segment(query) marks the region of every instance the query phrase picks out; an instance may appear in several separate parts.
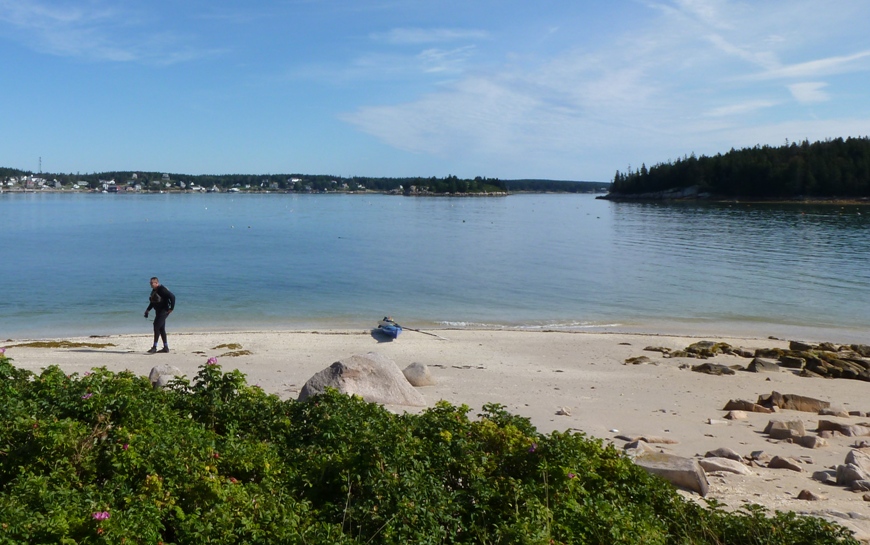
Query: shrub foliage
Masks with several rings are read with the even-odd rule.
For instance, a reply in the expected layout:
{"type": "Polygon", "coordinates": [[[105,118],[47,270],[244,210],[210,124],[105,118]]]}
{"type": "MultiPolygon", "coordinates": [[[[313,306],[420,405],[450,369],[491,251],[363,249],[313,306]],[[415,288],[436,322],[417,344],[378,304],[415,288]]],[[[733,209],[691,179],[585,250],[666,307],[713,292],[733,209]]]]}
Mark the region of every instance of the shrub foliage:
{"type": "Polygon", "coordinates": [[[69,377],[54,365],[38,375],[15,367],[0,354],[0,529],[1,543],[421,543],[467,543],[542,544],[559,543],[800,544],[855,543],[846,530],[823,520],[786,513],[770,514],[753,505],[733,514],[714,504],[703,507],[681,497],[670,485],[642,471],[612,447],[578,433],[539,434],[527,419],[507,413],[501,405],[487,405],[477,419],[468,417],[469,407],[441,403],[419,415],[394,415],[376,405],[332,391],[306,402],[284,401],[247,384],[239,371],[224,373],[218,365],[204,365],[192,381],[177,380],[164,390],[154,390],[146,378],[99,369],[69,377]]]}

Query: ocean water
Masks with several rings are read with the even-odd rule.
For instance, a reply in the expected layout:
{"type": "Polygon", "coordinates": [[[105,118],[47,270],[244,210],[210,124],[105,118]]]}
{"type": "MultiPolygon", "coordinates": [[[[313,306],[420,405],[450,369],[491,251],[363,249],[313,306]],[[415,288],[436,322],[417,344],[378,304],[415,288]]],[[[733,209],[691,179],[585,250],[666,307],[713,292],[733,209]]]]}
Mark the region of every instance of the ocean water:
{"type": "Polygon", "coordinates": [[[178,306],[167,324],[170,331],[308,328],[370,328],[386,314],[411,327],[473,327],[773,335],[840,342],[870,342],[870,207],[789,205],[612,203],[584,195],[533,194],[486,198],[419,198],[381,195],[209,194],[164,195],[8,193],[0,195],[0,338],[12,338],[148,332],[151,325],[142,317],[150,290],[147,280],[155,275],[178,296],[178,306]]]}

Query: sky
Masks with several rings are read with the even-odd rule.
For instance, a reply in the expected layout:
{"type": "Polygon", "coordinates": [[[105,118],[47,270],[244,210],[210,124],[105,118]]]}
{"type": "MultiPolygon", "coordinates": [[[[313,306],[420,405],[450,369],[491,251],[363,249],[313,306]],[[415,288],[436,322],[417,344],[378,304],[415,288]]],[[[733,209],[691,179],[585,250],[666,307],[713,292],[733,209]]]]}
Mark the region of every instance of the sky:
{"type": "Polygon", "coordinates": [[[692,155],[712,155],[746,147],[870,135],[870,1],[767,0],[759,2],[724,0],[253,0],[0,0],[0,167],[55,173],[85,173],[123,170],[195,174],[324,174],[338,176],[443,176],[611,181],[615,173],[692,155]]]}

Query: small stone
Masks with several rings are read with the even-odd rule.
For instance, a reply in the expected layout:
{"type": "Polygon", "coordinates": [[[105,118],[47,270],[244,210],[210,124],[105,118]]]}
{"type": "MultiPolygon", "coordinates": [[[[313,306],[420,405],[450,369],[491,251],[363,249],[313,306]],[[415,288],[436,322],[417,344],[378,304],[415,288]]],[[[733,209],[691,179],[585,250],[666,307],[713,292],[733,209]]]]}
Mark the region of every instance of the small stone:
{"type": "Polygon", "coordinates": [[[569,408],[567,407],[562,407],[556,411],[556,415],[567,416],[571,416],[571,412],[569,408]]]}
{"type": "Polygon", "coordinates": [[[870,502],[870,494],[864,494],[863,496],[863,500],[869,502],[870,502]]]}
{"type": "Polygon", "coordinates": [[[774,439],[787,439],[801,437],[806,434],[803,422],[799,419],[793,419],[784,421],[778,420],[770,420],[764,431],[764,432],[774,439]]]}
{"type": "Polygon", "coordinates": [[[756,451],[752,451],[749,457],[751,460],[762,461],[767,461],[771,459],[770,455],[765,452],[761,450],[756,451]]]}
{"type": "Polygon", "coordinates": [[[801,500],[813,501],[817,501],[823,498],[808,490],[804,489],[798,494],[797,498],[801,500]]]}
{"type": "Polygon", "coordinates": [[[821,437],[817,436],[803,436],[801,437],[794,438],[794,442],[806,448],[814,449],[828,446],[827,440],[821,437]]]}
{"type": "Polygon", "coordinates": [[[744,411],[736,410],[732,410],[727,413],[723,418],[730,420],[744,420],[748,419],[748,414],[744,411]]]}
{"type": "Polygon", "coordinates": [[[710,451],[705,454],[705,458],[710,458],[714,457],[723,458],[729,459],[737,461],[742,461],[742,457],[736,452],[730,448],[720,447],[720,448],[710,451]]]}
{"type": "Polygon", "coordinates": [[[636,357],[632,357],[625,360],[626,365],[632,364],[630,365],[650,364],[652,360],[645,356],[640,356],[636,357]]]}
{"type": "Polygon", "coordinates": [[[786,469],[798,472],[802,472],[803,470],[800,466],[795,460],[788,458],[778,456],[774,456],[768,464],[768,468],[775,469],[786,469]]]}

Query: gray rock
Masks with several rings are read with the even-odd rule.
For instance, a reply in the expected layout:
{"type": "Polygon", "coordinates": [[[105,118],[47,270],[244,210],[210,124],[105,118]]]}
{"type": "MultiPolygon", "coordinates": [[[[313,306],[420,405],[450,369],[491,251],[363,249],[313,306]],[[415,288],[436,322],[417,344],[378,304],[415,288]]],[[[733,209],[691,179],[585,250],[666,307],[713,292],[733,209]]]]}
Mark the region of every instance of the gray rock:
{"type": "Polygon", "coordinates": [[[828,408],[824,408],[820,410],[818,414],[822,416],[833,416],[837,417],[848,418],[849,414],[845,410],[841,408],[834,408],[830,407],[828,408]]]}
{"type": "Polygon", "coordinates": [[[705,363],[691,367],[692,371],[714,375],[734,375],[736,371],[724,365],[709,363],[705,363]]]}
{"type": "Polygon", "coordinates": [[[867,451],[856,449],[852,449],[847,455],[844,462],[848,464],[853,464],[859,468],[866,474],[870,476],[870,455],[867,451]]]}
{"type": "Polygon", "coordinates": [[[177,377],[185,377],[184,373],[176,367],[165,363],[153,367],[149,374],[149,380],[154,388],[163,388],[172,380],[177,377]]]}
{"type": "Polygon", "coordinates": [[[652,360],[646,356],[638,356],[636,357],[631,357],[625,360],[625,365],[633,365],[648,364],[652,362],[652,360]]]}
{"type": "Polygon", "coordinates": [[[742,463],[731,459],[719,457],[709,457],[698,460],[699,465],[707,472],[725,472],[744,475],[748,475],[752,474],[751,470],[742,463]]]}
{"type": "Polygon", "coordinates": [[[855,424],[851,425],[843,424],[827,420],[820,420],[818,426],[818,432],[829,431],[837,432],[849,437],[864,436],[870,435],[870,427],[855,424]]]}
{"type": "Polygon", "coordinates": [[[709,484],[704,471],[697,461],[692,459],[664,453],[649,453],[636,458],[635,463],[647,471],[664,479],[679,488],[696,492],[703,497],[707,495],[709,488],[709,484]]]}
{"type": "Polygon", "coordinates": [[[738,410],[730,410],[724,417],[725,419],[732,420],[744,420],[748,419],[748,413],[744,411],[738,410]]]}
{"type": "Polygon", "coordinates": [[[866,492],[870,491],[870,480],[856,480],[851,483],[850,488],[851,490],[861,492],[866,492]]]}
{"type": "Polygon", "coordinates": [[[812,475],[812,479],[828,485],[837,485],[836,472],[832,470],[821,470],[813,473],[812,475]]]}
{"type": "Polygon", "coordinates": [[[425,364],[416,362],[412,363],[402,371],[403,374],[410,384],[416,387],[434,385],[435,381],[433,378],[429,369],[425,364]]]}
{"type": "Polygon", "coordinates": [[[705,454],[705,458],[719,457],[737,461],[739,462],[742,461],[742,457],[738,453],[733,450],[729,448],[724,447],[720,447],[720,448],[710,451],[705,454]]]}
{"type": "Polygon", "coordinates": [[[753,358],[754,356],[754,351],[749,349],[743,348],[742,347],[734,350],[734,354],[741,357],[746,358],[753,358]]]}
{"type": "Polygon", "coordinates": [[[790,439],[800,437],[806,435],[804,424],[800,419],[794,419],[790,420],[770,420],[763,433],[769,434],[772,439],[790,439]]]}
{"type": "Polygon", "coordinates": [[[780,372],[780,367],[778,361],[771,359],[756,357],[750,363],[747,367],[747,370],[751,372],[780,372]]]}
{"type": "Polygon", "coordinates": [[[392,405],[425,406],[426,402],[422,395],[413,388],[393,361],[380,354],[371,352],[364,355],[355,355],[334,363],[329,367],[312,376],[301,389],[298,399],[303,401],[317,394],[323,393],[329,386],[341,392],[349,395],[358,395],[368,402],[392,405]]]}
{"type": "Polygon", "coordinates": [[[784,355],[778,360],[781,367],[792,369],[796,369],[800,370],[804,368],[806,364],[806,359],[794,356],[784,355]]]}
{"type": "Polygon", "coordinates": [[[870,476],[859,467],[854,464],[846,463],[837,466],[836,473],[836,480],[837,484],[845,486],[851,486],[853,482],[870,480],[870,476]]]}
{"type": "Polygon", "coordinates": [[[747,400],[736,400],[732,399],[727,402],[723,410],[735,410],[769,414],[773,412],[771,409],[747,400]]]}
{"type": "Polygon", "coordinates": [[[817,501],[823,498],[822,497],[806,489],[804,489],[798,494],[797,499],[809,501],[817,501]]]}
{"type": "Polygon", "coordinates": [[[793,410],[818,413],[821,409],[831,407],[829,402],[794,394],[781,394],[774,391],[770,393],[772,394],[759,396],[757,403],[766,407],[777,407],[781,409],[793,410]]]}
{"type": "Polygon", "coordinates": [[[827,440],[821,437],[817,436],[806,435],[799,437],[793,439],[793,442],[802,446],[806,448],[814,449],[828,446],[827,440]]]}
{"type": "Polygon", "coordinates": [[[802,472],[803,470],[801,466],[794,460],[786,457],[774,456],[768,464],[768,468],[775,469],[786,469],[798,472],[802,472]]]}
{"type": "Polygon", "coordinates": [[[799,341],[789,341],[789,349],[795,351],[807,351],[815,349],[815,345],[799,341]]]}
{"type": "Polygon", "coordinates": [[[766,461],[770,460],[771,456],[767,453],[763,451],[759,450],[760,451],[752,451],[749,456],[749,459],[755,461],[766,461]]]}

